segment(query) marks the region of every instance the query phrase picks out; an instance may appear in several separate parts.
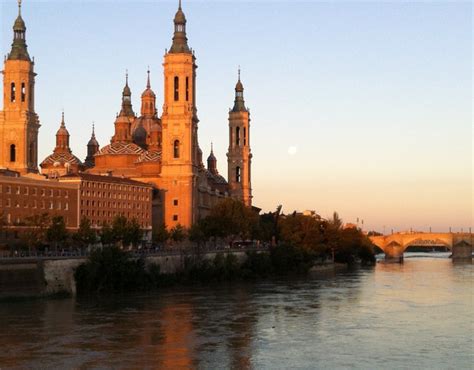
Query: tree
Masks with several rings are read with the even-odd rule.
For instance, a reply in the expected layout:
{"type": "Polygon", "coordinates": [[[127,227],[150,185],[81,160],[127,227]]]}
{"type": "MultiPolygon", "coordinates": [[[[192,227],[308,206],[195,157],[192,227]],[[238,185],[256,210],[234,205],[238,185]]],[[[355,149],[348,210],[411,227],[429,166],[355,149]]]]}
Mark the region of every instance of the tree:
{"type": "Polygon", "coordinates": [[[116,242],[121,242],[122,244],[126,244],[127,234],[128,230],[127,229],[127,219],[125,216],[121,215],[116,215],[118,216],[115,216],[112,222],[112,229],[113,241],[116,242]]]}
{"type": "Polygon", "coordinates": [[[258,223],[258,214],[253,211],[250,207],[246,207],[242,202],[232,198],[225,198],[216,204],[216,206],[212,208],[210,214],[211,224],[218,225],[219,229],[216,230],[217,236],[228,237],[232,239],[239,237],[245,239],[251,237],[258,223]]]}
{"type": "Polygon", "coordinates": [[[127,245],[132,245],[135,247],[137,247],[142,238],[142,232],[141,227],[137,220],[134,218],[130,219],[132,220],[127,220],[126,227],[124,242],[127,245]]]}
{"type": "Polygon", "coordinates": [[[194,223],[190,229],[189,230],[188,236],[190,241],[196,243],[198,247],[199,248],[200,248],[202,243],[204,243],[209,240],[209,237],[207,227],[207,219],[203,218],[194,223]]]}
{"type": "Polygon", "coordinates": [[[166,228],[165,224],[163,222],[158,228],[154,228],[153,230],[152,237],[153,242],[156,243],[160,244],[164,243],[170,238],[170,234],[166,228]]]}
{"type": "Polygon", "coordinates": [[[280,238],[284,243],[309,251],[315,252],[319,254],[323,254],[326,248],[324,244],[323,226],[322,221],[313,217],[294,213],[295,214],[284,217],[280,220],[279,226],[280,230],[279,229],[280,238]]]}
{"type": "Polygon", "coordinates": [[[37,249],[45,243],[46,237],[46,231],[50,223],[50,219],[48,213],[43,213],[41,214],[36,214],[29,216],[25,218],[25,223],[27,227],[26,231],[23,235],[24,240],[27,245],[30,253],[32,249],[37,249]]]}
{"type": "Polygon", "coordinates": [[[64,243],[68,237],[68,233],[64,219],[62,216],[55,216],[51,219],[51,223],[46,232],[46,238],[48,242],[52,243],[56,250],[60,243],[64,243]]]}
{"type": "Polygon", "coordinates": [[[103,245],[110,245],[114,243],[115,242],[114,238],[114,234],[111,226],[106,221],[102,226],[100,233],[100,240],[103,245]]]}
{"type": "Polygon", "coordinates": [[[81,219],[78,231],[73,235],[73,239],[81,248],[81,249],[86,247],[97,242],[97,236],[95,230],[93,230],[91,226],[91,221],[87,217],[83,216],[81,219]]]}
{"type": "Polygon", "coordinates": [[[184,240],[186,236],[186,230],[182,225],[178,224],[170,230],[170,235],[171,239],[175,242],[180,242],[184,240]]]}

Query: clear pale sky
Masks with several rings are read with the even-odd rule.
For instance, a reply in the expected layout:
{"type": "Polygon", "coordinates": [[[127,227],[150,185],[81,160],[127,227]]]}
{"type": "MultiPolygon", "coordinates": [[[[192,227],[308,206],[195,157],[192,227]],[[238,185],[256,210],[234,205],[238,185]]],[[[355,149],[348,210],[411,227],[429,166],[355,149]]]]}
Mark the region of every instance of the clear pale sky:
{"type": "MultiPolygon", "coordinates": [[[[197,1],[183,0],[183,9],[186,15],[189,44],[196,52],[198,68],[197,102],[200,121],[199,140],[206,159],[213,141],[220,171],[227,178],[226,158],[228,130],[228,109],[232,106],[238,65],[242,66],[246,103],[251,108],[254,204],[268,211],[283,203],[284,212],[311,209],[326,217],[336,209],[347,223],[363,218],[367,229],[387,230],[426,229],[441,230],[467,228],[472,225],[473,194],[472,143],[472,4],[468,2],[393,2],[197,1]]],[[[147,65],[151,68],[152,86],[157,95],[158,107],[162,105],[162,62],[165,49],[170,47],[177,1],[45,1],[23,0],[23,9],[30,55],[35,57],[37,77],[36,92],[36,109],[41,121],[39,155],[41,160],[52,152],[63,107],[74,153],[84,160],[93,120],[100,145],[106,145],[113,134],[115,114],[119,111],[125,71],[129,70],[134,110],[139,113],[141,94],[145,87],[147,65]]],[[[17,11],[16,0],[0,0],[0,44],[3,55],[10,50],[12,27],[17,11]]]]}

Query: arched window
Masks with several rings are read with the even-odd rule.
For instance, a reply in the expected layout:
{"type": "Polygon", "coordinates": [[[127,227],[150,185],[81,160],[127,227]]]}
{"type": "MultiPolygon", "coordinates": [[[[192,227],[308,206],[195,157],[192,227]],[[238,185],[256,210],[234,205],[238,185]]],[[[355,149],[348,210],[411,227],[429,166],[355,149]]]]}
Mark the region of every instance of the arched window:
{"type": "Polygon", "coordinates": [[[186,101],[189,101],[189,77],[186,77],[186,101]]]}
{"type": "Polygon", "coordinates": [[[180,77],[176,76],[174,78],[174,100],[177,101],[179,100],[179,78],[180,77]]]}
{"type": "Polygon", "coordinates": [[[235,176],[236,182],[240,182],[241,178],[241,169],[240,167],[236,167],[236,171],[235,176]]]}
{"type": "Polygon", "coordinates": [[[16,100],[16,87],[14,82],[12,82],[11,85],[11,102],[15,102],[16,100]]]}
{"type": "Polygon", "coordinates": [[[239,146],[240,146],[240,127],[236,127],[236,145],[239,146]]]}
{"type": "Polygon", "coordinates": [[[247,139],[246,135],[247,137],[246,127],[244,127],[243,130],[243,142],[244,146],[247,145],[247,139]]]}
{"type": "Polygon", "coordinates": [[[10,147],[10,162],[15,162],[16,160],[16,146],[13,144],[11,144],[10,147]]]}
{"type": "Polygon", "coordinates": [[[26,87],[24,81],[21,85],[21,101],[24,102],[25,102],[26,98],[26,87]]]}
{"type": "Polygon", "coordinates": [[[179,158],[180,156],[180,147],[179,149],[180,144],[179,140],[175,140],[174,142],[173,149],[174,154],[174,158],[179,158]]]}

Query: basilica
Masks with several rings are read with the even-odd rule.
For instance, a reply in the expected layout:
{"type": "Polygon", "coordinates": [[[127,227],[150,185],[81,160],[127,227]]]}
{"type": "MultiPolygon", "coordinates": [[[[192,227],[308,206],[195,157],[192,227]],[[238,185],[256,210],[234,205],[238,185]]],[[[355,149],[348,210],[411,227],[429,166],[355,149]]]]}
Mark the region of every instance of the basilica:
{"type": "Polygon", "coordinates": [[[228,174],[226,179],[217,169],[217,161],[212,149],[205,166],[198,138],[198,120],[196,102],[197,89],[196,80],[196,58],[193,51],[189,46],[186,31],[186,18],[180,2],[174,18],[174,33],[171,46],[164,56],[163,69],[164,74],[163,103],[160,113],[157,104],[157,94],[153,91],[149,73],[141,99],[139,113],[134,110],[131,99],[132,93],[126,76],[122,97],[120,113],[115,117],[112,140],[108,144],[101,147],[95,137],[94,128],[87,146],[87,157],[82,161],[74,155],[69,143],[70,134],[67,129],[64,112],[56,136],[56,146],[51,154],[38,165],[38,136],[40,122],[35,110],[35,62],[30,58],[26,43],[26,26],[21,14],[21,1],[19,1],[19,14],[13,25],[14,37],[11,49],[5,59],[3,74],[4,104],[0,116],[0,168],[15,171],[26,177],[42,176],[52,181],[64,181],[75,176],[104,176],[144,183],[153,187],[152,207],[153,225],[163,223],[168,227],[179,225],[190,227],[196,220],[207,215],[209,211],[221,198],[232,197],[242,201],[247,206],[252,207],[250,129],[250,116],[244,100],[244,88],[239,76],[235,89],[235,101],[228,118],[229,142],[227,157],[228,174]]]}

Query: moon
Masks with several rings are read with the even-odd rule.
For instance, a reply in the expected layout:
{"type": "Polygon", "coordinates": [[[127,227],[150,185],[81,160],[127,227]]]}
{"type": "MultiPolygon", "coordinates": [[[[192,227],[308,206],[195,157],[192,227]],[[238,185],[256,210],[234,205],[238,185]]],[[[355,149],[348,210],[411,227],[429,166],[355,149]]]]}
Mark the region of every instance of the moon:
{"type": "Polygon", "coordinates": [[[294,156],[297,152],[297,147],[295,146],[290,146],[288,149],[288,153],[290,156],[294,156]]]}

